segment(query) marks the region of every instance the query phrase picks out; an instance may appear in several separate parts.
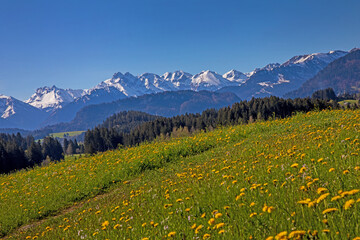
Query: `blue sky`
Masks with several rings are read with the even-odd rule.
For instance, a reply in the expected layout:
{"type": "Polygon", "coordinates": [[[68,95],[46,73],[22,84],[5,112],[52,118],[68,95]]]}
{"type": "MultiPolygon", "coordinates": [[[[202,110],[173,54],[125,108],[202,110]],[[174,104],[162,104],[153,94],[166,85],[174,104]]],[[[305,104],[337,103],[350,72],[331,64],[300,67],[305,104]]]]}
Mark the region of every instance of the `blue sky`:
{"type": "Polygon", "coordinates": [[[152,72],[160,75],[167,71],[172,71],[180,69],[194,74],[209,69],[222,74],[231,69],[247,72],[273,62],[283,62],[295,55],[341,49],[346,50],[360,46],[360,1],[356,0],[335,1],[329,0],[247,0],[222,1],[200,0],[161,0],[97,1],[63,0],[59,1],[17,0],[0,0],[0,93],[13,96],[22,100],[27,99],[37,87],[55,85],[64,88],[90,88],[102,81],[111,77],[114,72],[130,72],[137,75],[147,72],[152,72]]]}

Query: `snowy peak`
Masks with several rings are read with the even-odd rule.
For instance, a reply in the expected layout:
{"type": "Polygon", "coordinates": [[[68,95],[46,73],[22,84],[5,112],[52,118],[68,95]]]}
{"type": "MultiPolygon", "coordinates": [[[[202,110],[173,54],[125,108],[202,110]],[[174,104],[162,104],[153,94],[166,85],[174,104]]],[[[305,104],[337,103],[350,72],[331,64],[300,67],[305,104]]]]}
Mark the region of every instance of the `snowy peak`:
{"type": "Polygon", "coordinates": [[[224,74],[222,77],[232,82],[237,82],[241,83],[245,82],[248,78],[248,76],[241,72],[233,69],[233,70],[230,71],[224,74]]]}
{"type": "Polygon", "coordinates": [[[283,66],[296,65],[305,65],[310,63],[317,64],[328,64],[337,59],[346,55],[349,52],[336,50],[337,51],[331,51],[327,53],[318,53],[303,55],[296,56],[292,58],[283,64],[281,65],[283,66]]]}
{"type": "Polygon", "coordinates": [[[207,71],[203,71],[198,74],[197,74],[192,77],[191,85],[191,89],[196,91],[203,90],[208,90],[212,91],[217,90],[222,87],[232,85],[233,83],[223,77],[215,72],[208,70],[207,71]]]}
{"type": "Polygon", "coordinates": [[[162,79],[163,78],[167,81],[174,82],[185,81],[191,78],[193,76],[189,73],[185,72],[181,70],[173,72],[166,72],[166,73],[162,75],[162,79]]]}
{"type": "Polygon", "coordinates": [[[38,88],[34,94],[27,100],[25,102],[37,108],[46,110],[47,111],[51,111],[58,108],[62,108],[63,105],[69,103],[82,96],[85,92],[84,90],[61,89],[54,86],[50,87],[46,86],[44,87],[38,88]]]}
{"type": "Polygon", "coordinates": [[[35,109],[35,108],[26,103],[23,102],[17,99],[10,96],[1,95],[0,93],[0,118],[6,119],[16,114],[17,113],[25,113],[35,109]]]}

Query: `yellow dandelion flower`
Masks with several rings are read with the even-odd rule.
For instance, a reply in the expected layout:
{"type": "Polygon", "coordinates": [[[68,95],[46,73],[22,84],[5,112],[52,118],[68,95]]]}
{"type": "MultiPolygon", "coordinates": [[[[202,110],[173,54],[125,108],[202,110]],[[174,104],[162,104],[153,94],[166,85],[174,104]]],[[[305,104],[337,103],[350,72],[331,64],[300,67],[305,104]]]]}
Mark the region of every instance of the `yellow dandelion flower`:
{"type": "Polygon", "coordinates": [[[291,165],[292,168],[296,168],[300,165],[297,163],[295,163],[291,165]]]}
{"type": "Polygon", "coordinates": [[[336,201],[342,198],[341,196],[336,196],[332,198],[331,197],[331,201],[336,201]]]}
{"type": "Polygon", "coordinates": [[[109,225],[109,221],[104,221],[101,226],[103,227],[107,227],[109,225]]]}
{"type": "Polygon", "coordinates": [[[265,239],[267,240],[273,240],[275,238],[272,236],[270,236],[265,239]]]}
{"type": "Polygon", "coordinates": [[[281,239],[287,236],[287,231],[282,231],[284,232],[281,232],[275,236],[275,239],[281,239]]]}
{"type": "Polygon", "coordinates": [[[316,201],[316,203],[320,203],[322,201],[330,195],[329,193],[324,193],[326,194],[322,194],[316,201]]]}
{"type": "Polygon", "coordinates": [[[215,216],[215,218],[219,218],[222,217],[222,213],[216,213],[215,216]]]}
{"type": "Polygon", "coordinates": [[[328,191],[326,188],[322,187],[321,187],[317,189],[317,194],[321,194],[326,191],[328,191]]]}
{"type": "Polygon", "coordinates": [[[191,228],[191,229],[195,229],[197,225],[196,223],[192,225],[191,228]]]}
{"type": "Polygon", "coordinates": [[[306,198],[308,199],[298,201],[297,203],[305,205],[308,205],[311,201],[311,199],[310,198],[306,198]]]}
{"type": "Polygon", "coordinates": [[[255,212],[251,213],[249,217],[251,218],[252,217],[258,215],[256,214],[258,213],[255,212]]]}
{"type": "Polygon", "coordinates": [[[211,218],[208,222],[209,225],[213,225],[215,223],[215,219],[213,218],[211,218]]]}
{"type": "Polygon", "coordinates": [[[347,210],[352,207],[355,202],[355,200],[353,199],[349,199],[351,200],[346,201],[344,205],[344,209],[347,210]]]}
{"type": "Polygon", "coordinates": [[[327,208],[329,209],[325,209],[322,213],[323,214],[325,214],[337,211],[339,209],[335,208],[327,208]]]}
{"type": "Polygon", "coordinates": [[[215,227],[217,229],[218,229],[224,226],[226,224],[222,223],[218,223],[220,224],[216,224],[215,227]]]}
{"type": "Polygon", "coordinates": [[[335,171],[335,168],[331,168],[330,167],[329,172],[331,172],[335,171]]]}
{"type": "Polygon", "coordinates": [[[226,231],[222,229],[222,230],[219,231],[218,234],[222,234],[226,231]]]}
{"type": "Polygon", "coordinates": [[[211,235],[209,234],[204,234],[203,237],[203,239],[206,239],[210,238],[211,235]]]}
{"type": "Polygon", "coordinates": [[[199,225],[195,230],[195,234],[198,234],[199,232],[203,227],[203,225],[199,225]]]}
{"type": "Polygon", "coordinates": [[[168,235],[168,237],[174,237],[176,233],[177,232],[172,231],[174,232],[170,232],[168,235]]]}
{"type": "Polygon", "coordinates": [[[295,230],[297,231],[292,231],[289,235],[288,237],[290,238],[294,238],[294,237],[298,238],[306,234],[306,231],[300,230],[295,230]]]}

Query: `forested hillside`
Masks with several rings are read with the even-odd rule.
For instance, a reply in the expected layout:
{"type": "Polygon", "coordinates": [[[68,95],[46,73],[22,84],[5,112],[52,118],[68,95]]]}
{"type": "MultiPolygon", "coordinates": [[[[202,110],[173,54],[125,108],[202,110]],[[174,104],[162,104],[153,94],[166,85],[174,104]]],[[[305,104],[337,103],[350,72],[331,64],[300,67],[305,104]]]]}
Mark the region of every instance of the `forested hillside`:
{"type": "Polygon", "coordinates": [[[144,123],[133,129],[128,133],[112,127],[109,124],[97,127],[92,130],[88,130],[85,135],[84,143],[86,152],[91,153],[100,152],[113,149],[122,146],[132,146],[147,141],[151,141],[160,136],[169,137],[174,134],[187,135],[192,132],[203,130],[205,131],[213,129],[219,126],[229,125],[244,124],[258,120],[267,120],[270,118],[283,118],[291,115],[296,112],[307,112],[315,109],[338,108],[337,102],[330,103],[316,98],[290,99],[285,100],[277,97],[268,97],[264,98],[253,99],[249,101],[243,101],[233,104],[232,107],[226,107],[218,110],[212,109],[207,110],[199,114],[188,114],[177,116],[170,118],[161,118],[144,123]]]}

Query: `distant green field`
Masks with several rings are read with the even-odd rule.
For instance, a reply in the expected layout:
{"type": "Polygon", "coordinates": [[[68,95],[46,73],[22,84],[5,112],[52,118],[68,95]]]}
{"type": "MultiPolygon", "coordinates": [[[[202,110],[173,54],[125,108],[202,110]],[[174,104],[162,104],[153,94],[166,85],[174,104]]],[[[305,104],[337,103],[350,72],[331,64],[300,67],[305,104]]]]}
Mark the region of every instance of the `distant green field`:
{"type": "Polygon", "coordinates": [[[347,103],[352,104],[356,104],[359,102],[356,100],[343,100],[345,101],[340,101],[339,104],[341,105],[345,105],[347,103]]]}
{"type": "Polygon", "coordinates": [[[65,134],[68,137],[76,136],[81,134],[82,133],[86,131],[73,131],[71,132],[64,132],[54,133],[48,134],[53,137],[63,138],[65,134]]]}

